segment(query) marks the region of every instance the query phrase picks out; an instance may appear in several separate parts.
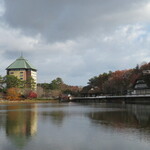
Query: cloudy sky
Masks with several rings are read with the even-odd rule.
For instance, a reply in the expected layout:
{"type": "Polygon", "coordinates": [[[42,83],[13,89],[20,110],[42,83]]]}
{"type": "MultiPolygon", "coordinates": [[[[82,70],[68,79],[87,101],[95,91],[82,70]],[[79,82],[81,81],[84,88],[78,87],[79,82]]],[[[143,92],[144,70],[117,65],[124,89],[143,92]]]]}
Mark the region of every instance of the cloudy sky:
{"type": "Polygon", "coordinates": [[[5,76],[5,68],[11,63],[19,57],[22,51],[25,58],[38,69],[38,82],[50,82],[57,77],[61,77],[66,84],[73,85],[86,85],[90,78],[104,72],[133,68],[137,64],[150,61],[150,0],[0,0],[0,74],[5,76]]]}

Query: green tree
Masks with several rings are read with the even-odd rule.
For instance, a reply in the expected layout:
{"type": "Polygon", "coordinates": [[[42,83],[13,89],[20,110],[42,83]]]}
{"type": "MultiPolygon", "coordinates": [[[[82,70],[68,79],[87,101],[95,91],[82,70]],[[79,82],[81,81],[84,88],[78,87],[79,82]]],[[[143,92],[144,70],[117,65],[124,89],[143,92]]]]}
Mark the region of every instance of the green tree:
{"type": "Polygon", "coordinates": [[[108,80],[112,73],[113,72],[108,72],[110,73],[104,73],[99,75],[98,77],[96,76],[90,79],[89,80],[88,85],[91,87],[97,87],[95,86],[99,87],[99,89],[100,91],[98,92],[103,93],[104,92],[103,89],[104,91],[103,87],[104,83],[108,80]]]}
{"type": "Polygon", "coordinates": [[[6,75],[3,79],[3,83],[7,84],[6,85],[6,89],[11,88],[18,88],[20,86],[21,82],[21,80],[16,77],[12,75],[6,75]]]}
{"type": "Polygon", "coordinates": [[[61,89],[61,86],[64,84],[62,79],[58,77],[59,78],[57,78],[53,80],[52,81],[50,84],[50,89],[52,90],[61,89]]]}
{"type": "Polygon", "coordinates": [[[89,80],[88,84],[92,86],[98,86],[98,82],[99,78],[96,76],[92,77],[94,78],[89,79],[89,80]]]}

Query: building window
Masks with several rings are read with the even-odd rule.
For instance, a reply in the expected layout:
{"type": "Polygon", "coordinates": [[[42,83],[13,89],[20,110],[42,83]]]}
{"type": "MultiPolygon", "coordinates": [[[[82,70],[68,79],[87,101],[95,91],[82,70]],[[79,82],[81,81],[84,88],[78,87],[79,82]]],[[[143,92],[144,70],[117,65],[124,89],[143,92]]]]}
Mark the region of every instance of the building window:
{"type": "Polygon", "coordinates": [[[20,75],[20,77],[23,77],[23,75],[20,75]]]}
{"type": "Polygon", "coordinates": [[[19,78],[22,80],[23,80],[23,78],[19,78]]]}
{"type": "Polygon", "coordinates": [[[14,74],[14,72],[10,72],[10,74],[14,74]]]}
{"type": "Polygon", "coordinates": [[[20,74],[23,74],[23,72],[20,72],[20,74]]]}

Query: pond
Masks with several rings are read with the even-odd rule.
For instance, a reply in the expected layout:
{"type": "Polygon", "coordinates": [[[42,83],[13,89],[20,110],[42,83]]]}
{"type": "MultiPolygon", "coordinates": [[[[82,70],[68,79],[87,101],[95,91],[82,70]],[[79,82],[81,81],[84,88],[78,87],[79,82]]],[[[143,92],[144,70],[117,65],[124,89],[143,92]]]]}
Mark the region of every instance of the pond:
{"type": "Polygon", "coordinates": [[[18,104],[0,104],[0,150],[149,150],[150,144],[150,105],[137,105],[115,104],[102,104],[98,103],[92,104],[70,103],[50,104],[52,103],[30,104],[18,104]]]}

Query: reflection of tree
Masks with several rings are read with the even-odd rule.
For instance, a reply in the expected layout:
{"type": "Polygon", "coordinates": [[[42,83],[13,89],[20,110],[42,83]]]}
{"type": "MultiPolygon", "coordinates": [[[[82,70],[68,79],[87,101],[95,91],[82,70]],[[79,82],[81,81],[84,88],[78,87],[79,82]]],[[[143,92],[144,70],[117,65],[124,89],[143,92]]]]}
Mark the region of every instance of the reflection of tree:
{"type": "Polygon", "coordinates": [[[150,106],[134,105],[127,105],[125,110],[119,111],[110,111],[96,112],[92,112],[87,115],[94,121],[99,121],[101,123],[105,123],[105,124],[117,127],[124,128],[144,128],[150,128],[150,106]]]}
{"type": "Polygon", "coordinates": [[[5,127],[6,119],[6,113],[2,111],[5,110],[6,107],[2,105],[0,105],[0,129],[5,127]]]}
{"type": "MultiPolygon", "coordinates": [[[[115,110],[115,107],[113,111],[109,111],[109,107],[107,111],[107,107],[106,106],[106,111],[100,112],[102,111],[88,113],[88,116],[91,120],[93,124],[97,126],[101,126],[101,125],[106,127],[109,128],[117,129],[117,131],[125,132],[124,131],[128,134],[132,134],[132,131],[135,131],[136,135],[138,135],[138,138],[143,139],[149,142],[150,138],[150,106],[148,105],[124,105],[123,111],[122,108],[119,110],[115,110]]],[[[112,106],[111,108],[113,108],[112,106]]]]}
{"type": "Polygon", "coordinates": [[[7,111],[6,126],[6,131],[7,135],[17,146],[22,147],[23,147],[28,138],[32,136],[37,132],[37,114],[36,110],[32,111],[29,109],[36,109],[36,106],[34,105],[13,105],[11,106],[7,106],[8,112],[7,111]],[[25,110],[28,109],[30,110],[25,110]]]}
{"type": "Polygon", "coordinates": [[[90,114],[89,113],[89,117],[93,120],[98,121],[100,121],[100,123],[106,123],[104,124],[114,126],[120,128],[127,127],[138,126],[138,124],[136,118],[131,114],[127,112],[123,111],[107,111],[105,112],[94,112],[90,114]]]}

